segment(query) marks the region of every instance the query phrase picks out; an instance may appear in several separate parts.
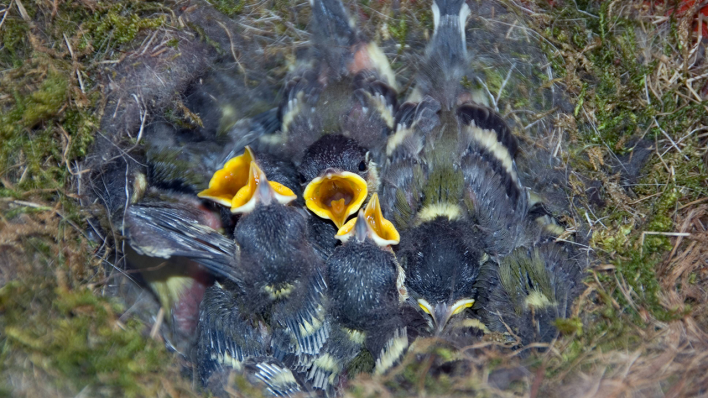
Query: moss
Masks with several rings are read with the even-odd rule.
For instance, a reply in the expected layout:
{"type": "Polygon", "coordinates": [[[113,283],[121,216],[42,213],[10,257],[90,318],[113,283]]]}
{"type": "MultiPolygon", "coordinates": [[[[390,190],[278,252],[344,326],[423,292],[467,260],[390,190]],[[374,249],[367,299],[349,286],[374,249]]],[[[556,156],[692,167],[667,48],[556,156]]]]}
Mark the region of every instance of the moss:
{"type": "Polygon", "coordinates": [[[41,121],[45,120],[57,114],[57,113],[66,100],[68,84],[66,76],[54,69],[49,69],[47,76],[42,82],[37,91],[25,94],[13,89],[14,103],[7,112],[0,115],[0,136],[6,139],[11,139],[14,134],[18,133],[21,127],[31,128],[41,121]]]}
{"type": "Polygon", "coordinates": [[[4,68],[16,68],[21,66],[29,52],[29,40],[27,34],[29,30],[29,25],[24,21],[18,17],[7,17],[0,31],[0,43],[3,43],[0,47],[0,65],[4,68]]]}
{"type": "Polygon", "coordinates": [[[94,44],[94,48],[101,48],[109,46],[109,41],[115,44],[124,44],[132,42],[140,31],[149,29],[153,30],[163,26],[166,22],[166,15],[158,15],[154,17],[142,17],[142,13],[158,11],[166,11],[164,7],[157,3],[133,1],[119,2],[107,8],[104,2],[94,15],[93,19],[84,23],[83,28],[91,34],[94,44]]]}
{"type": "Polygon", "coordinates": [[[399,18],[391,21],[388,25],[389,34],[392,36],[399,45],[399,54],[403,51],[408,33],[409,26],[407,21],[403,18],[399,18]]]}
{"type": "Polygon", "coordinates": [[[246,1],[240,0],[213,0],[209,2],[219,11],[229,17],[234,17],[238,15],[242,11],[246,1]]]}
{"type": "Polygon", "coordinates": [[[80,158],[85,156],[94,139],[95,132],[99,124],[96,115],[91,111],[80,109],[68,109],[63,120],[63,126],[71,136],[71,143],[67,151],[66,156],[70,159],[80,158]]]}
{"type": "Polygon", "coordinates": [[[352,378],[361,373],[368,373],[373,371],[375,365],[375,361],[372,354],[368,350],[364,349],[357,355],[357,357],[348,364],[346,369],[348,377],[352,378]]]}
{"type": "Polygon", "coordinates": [[[122,324],[118,320],[120,306],[83,289],[69,291],[45,286],[41,294],[30,284],[15,282],[7,285],[0,290],[0,305],[4,313],[3,321],[4,333],[3,343],[14,349],[26,352],[31,356],[39,354],[46,359],[33,364],[45,372],[57,372],[64,376],[54,380],[62,387],[68,387],[77,391],[87,388],[94,391],[99,390],[127,396],[141,396],[154,394],[139,383],[143,375],[160,371],[169,356],[159,342],[143,338],[145,326],[131,319],[122,324]]]}
{"type": "Polygon", "coordinates": [[[563,319],[560,318],[555,321],[555,325],[558,330],[562,333],[568,335],[576,333],[582,335],[583,331],[583,326],[582,322],[579,318],[575,318],[563,319]]]}

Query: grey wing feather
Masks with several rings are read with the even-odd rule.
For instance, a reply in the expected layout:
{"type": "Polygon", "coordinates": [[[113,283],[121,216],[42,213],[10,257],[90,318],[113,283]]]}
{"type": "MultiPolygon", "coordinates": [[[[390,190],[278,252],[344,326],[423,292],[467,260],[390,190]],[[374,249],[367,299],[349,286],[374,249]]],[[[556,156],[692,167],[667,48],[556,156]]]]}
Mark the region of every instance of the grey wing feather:
{"type": "Polygon", "coordinates": [[[510,330],[520,338],[524,345],[535,341],[548,342],[557,336],[558,332],[554,324],[556,319],[570,316],[570,308],[574,300],[579,296],[583,289],[581,264],[569,254],[569,248],[557,243],[547,243],[531,248],[519,248],[503,259],[500,265],[488,267],[485,272],[486,288],[489,292],[486,302],[482,304],[482,318],[491,331],[506,333],[510,330]]]}
{"type": "Polygon", "coordinates": [[[514,159],[517,148],[516,140],[508,127],[499,114],[484,106],[469,103],[458,107],[456,112],[467,148],[461,160],[467,196],[473,204],[473,211],[481,227],[487,231],[487,251],[493,254],[507,254],[517,246],[529,205],[528,194],[519,181],[514,159]]]}
{"type": "Polygon", "coordinates": [[[238,302],[234,294],[217,284],[207,289],[200,310],[197,346],[197,369],[202,381],[205,385],[212,373],[232,368],[238,371],[242,370],[245,360],[252,357],[262,356],[266,354],[266,350],[262,334],[259,329],[257,320],[246,316],[239,311],[238,302]]]}
{"type": "Polygon", "coordinates": [[[338,382],[340,374],[345,370],[346,365],[356,357],[361,351],[363,347],[363,339],[358,340],[353,338],[352,333],[339,326],[333,326],[330,338],[314,361],[306,376],[307,381],[313,388],[325,391],[330,396],[334,393],[334,389],[338,382]]]}
{"type": "Polygon", "coordinates": [[[283,363],[272,357],[254,358],[249,360],[246,367],[252,377],[254,377],[265,384],[268,392],[273,395],[279,397],[291,397],[302,393],[306,391],[290,370],[283,363]]]}
{"type": "Polygon", "coordinates": [[[127,239],[132,248],[140,254],[152,257],[169,258],[173,256],[181,256],[189,258],[207,267],[211,272],[235,281],[240,280],[235,266],[238,247],[234,242],[208,226],[200,224],[193,211],[189,207],[166,203],[158,204],[139,204],[128,207],[124,217],[123,234],[127,239]]]}
{"type": "Polygon", "coordinates": [[[313,360],[319,353],[329,337],[330,331],[330,325],[325,316],[324,297],[327,286],[320,272],[317,270],[309,282],[309,286],[305,289],[304,296],[276,306],[273,310],[273,319],[285,326],[284,332],[274,337],[272,344],[276,357],[294,356],[294,367],[299,370],[305,370],[311,366],[313,360]]]}

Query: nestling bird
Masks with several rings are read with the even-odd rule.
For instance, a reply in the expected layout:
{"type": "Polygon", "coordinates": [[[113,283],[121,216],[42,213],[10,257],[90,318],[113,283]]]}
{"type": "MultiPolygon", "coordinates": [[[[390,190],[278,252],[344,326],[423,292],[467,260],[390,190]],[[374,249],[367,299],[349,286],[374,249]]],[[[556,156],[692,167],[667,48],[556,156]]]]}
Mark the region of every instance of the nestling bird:
{"type": "MultiPolygon", "coordinates": [[[[90,194],[107,209],[110,228],[125,235],[131,233],[149,238],[144,241],[147,250],[159,251],[161,246],[152,239],[152,225],[149,220],[126,217],[126,208],[140,202],[152,207],[159,203],[171,209],[200,226],[207,226],[215,230],[222,228],[218,210],[206,205],[194,197],[192,182],[205,178],[200,175],[202,169],[198,154],[203,150],[209,151],[209,145],[191,147],[190,151],[185,151],[183,157],[175,158],[173,152],[168,153],[159,148],[148,147],[144,150],[134,151],[131,156],[109,159],[95,168],[90,181],[90,194]],[[184,167],[191,169],[189,173],[172,173],[171,170],[184,167]],[[177,161],[169,167],[165,158],[173,158],[177,161]]],[[[198,320],[198,307],[205,289],[212,283],[213,277],[205,268],[187,258],[178,256],[148,256],[120,241],[116,243],[123,253],[129,267],[140,272],[140,278],[157,299],[164,312],[168,327],[161,330],[167,345],[179,352],[186,353],[191,345],[198,320]]]]}
{"type": "Polygon", "coordinates": [[[345,242],[338,247],[327,261],[328,299],[327,312],[332,324],[332,334],[315,361],[307,376],[313,387],[330,392],[348,363],[365,347],[373,355],[375,362],[374,372],[383,373],[395,364],[409,346],[401,306],[407,295],[403,283],[403,274],[389,245],[398,243],[398,234],[390,223],[381,216],[377,195],[373,195],[366,211],[361,210],[357,218],[351,221],[339,231],[337,237],[345,242]]]}
{"type": "Polygon", "coordinates": [[[489,293],[480,304],[483,321],[491,331],[517,336],[523,345],[533,342],[550,342],[559,334],[555,324],[556,319],[570,317],[572,303],[584,289],[581,282],[583,266],[574,257],[570,248],[558,243],[551,242],[538,245],[531,248],[520,247],[504,258],[498,266],[494,264],[485,268],[482,284],[489,293]]]}
{"type": "Polygon", "coordinates": [[[427,334],[442,335],[453,317],[469,315],[468,311],[485,291],[477,288],[481,265],[489,256],[496,258],[510,252],[519,244],[525,225],[529,196],[518,181],[514,160],[517,144],[510,130],[500,115],[485,106],[474,103],[470,94],[460,82],[467,73],[467,54],[464,28],[469,9],[463,0],[435,0],[432,7],[435,25],[433,37],[428,45],[415,90],[396,115],[396,132],[389,138],[386,151],[387,159],[382,176],[382,193],[384,212],[402,232],[402,243],[395,251],[406,273],[406,283],[411,296],[428,321],[427,334]]]}
{"type": "MultiPolygon", "coordinates": [[[[326,285],[321,274],[322,261],[309,244],[307,232],[307,214],[300,209],[284,204],[295,199],[293,195],[277,193],[271,183],[255,162],[250,161],[248,182],[237,191],[230,203],[232,211],[242,212],[233,234],[235,240],[230,240],[217,232],[178,218],[172,218],[161,209],[149,209],[138,205],[129,207],[128,214],[146,213],[154,225],[154,234],[165,241],[163,247],[176,248],[172,254],[178,253],[203,264],[216,274],[232,280],[237,288],[236,297],[241,297],[240,306],[245,314],[262,316],[268,319],[273,334],[269,348],[277,359],[307,367],[307,358],[317,354],[327,338],[330,329],[324,318],[323,297],[326,285]]],[[[131,245],[141,247],[141,242],[132,238],[131,245]]]]}
{"type": "Polygon", "coordinates": [[[320,217],[332,220],[339,229],[349,216],[356,213],[368,197],[369,192],[376,192],[378,185],[378,177],[376,167],[366,149],[358,145],[356,141],[342,135],[335,134],[323,136],[308,148],[298,169],[306,186],[304,190],[305,204],[314,213],[320,217]]]}
{"type": "Polygon", "coordinates": [[[474,305],[478,295],[476,283],[479,275],[482,256],[482,244],[474,234],[475,229],[472,223],[459,220],[451,221],[441,216],[402,233],[402,242],[397,251],[398,258],[406,274],[406,283],[411,297],[425,314],[428,321],[428,333],[440,335],[452,317],[462,313],[474,305]]]}
{"type": "Polygon", "coordinates": [[[368,40],[362,32],[351,22],[346,10],[340,0],[312,0],[312,17],[311,26],[314,44],[306,61],[301,63],[289,78],[278,113],[280,128],[278,133],[261,136],[251,144],[256,149],[279,154],[298,162],[306,148],[325,134],[343,134],[367,145],[374,155],[378,155],[392,129],[397,97],[395,77],[386,57],[376,44],[368,40]]]}
{"type": "Polygon", "coordinates": [[[397,116],[396,133],[389,138],[387,146],[387,159],[382,178],[382,194],[384,213],[395,222],[399,229],[404,230],[441,216],[452,220],[472,218],[485,233],[485,250],[491,254],[504,253],[514,247],[519,235],[518,223],[525,218],[527,206],[527,193],[519,183],[513,159],[517,148],[516,141],[503,119],[494,111],[481,105],[473,103],[460,81],[466,70],[466,54],[464,26],[469,9],[463,0],[438,0],[433,3],[435,31],[426,51],[426,61],[420,72],[415,97],[420,97],[419,101],[403,104],[397,116]]]}
{"type": "Polygon", "coordinates": [[[330,256],[338,242],[334,237],[337,231],[346,221],[348,217],[357,212],[369,195],[377,190],[379,185],[377,168],[368,151],[351,138],[338,134],[329,134],[320,138],[307,149],[298,168],[302,180],[305,186],[303,195],[306,207],[318,217],[309,218],[309,230],[312,243],[324,259],[330,256]]]}

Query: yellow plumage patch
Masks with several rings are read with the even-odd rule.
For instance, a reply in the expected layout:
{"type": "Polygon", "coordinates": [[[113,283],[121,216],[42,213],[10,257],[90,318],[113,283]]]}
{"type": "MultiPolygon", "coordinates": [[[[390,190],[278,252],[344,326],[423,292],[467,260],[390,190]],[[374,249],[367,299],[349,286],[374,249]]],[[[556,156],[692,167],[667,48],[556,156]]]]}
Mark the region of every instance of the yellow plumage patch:
{"type": "Polygon", "coordinates": [[[451,221],[461,218],[463,213],[462,209],[457,204],[443,203],[435,203],[423,207],[419,212],[417,218],[417,225],[421,224],[425,222],[430,221],[438,217],[444,217],[451,221]]]}

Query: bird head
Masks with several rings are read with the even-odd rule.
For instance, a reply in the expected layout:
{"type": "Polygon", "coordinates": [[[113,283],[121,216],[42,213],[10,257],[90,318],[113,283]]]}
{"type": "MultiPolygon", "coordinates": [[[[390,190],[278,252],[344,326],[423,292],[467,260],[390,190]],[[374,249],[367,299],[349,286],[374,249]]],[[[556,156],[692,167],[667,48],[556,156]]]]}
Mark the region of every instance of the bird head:
{"type": "Polygon", "coordinates": [[[378,185],[378,179],[374,162],[370,159],[367,151],[356,143],[353,139],[338,134],[328,134],[321,138],[309,147],[304,156],[299,168],[302,178],[307,184],[304,191],[304,197],[306,206],[319,217],[332,220],[339,228],[344,225],[348,217],[357,212],[366,199],[370,191],[375,191],[378,185]]]}
{"type": "Polygon", "coordinates": [[[209,184],[209,188],[198,193],[199,197],[211,200],[231,208],[231,213],[245,213],[253,210],[257,201],[268,204],[273,200],[286,205],[297,198],[292,190],[277,182],[267,180],[265,174],[258,165],[250,148],[246,147],[244,153],[226,162],[223,168],[215,172],[209,184]]]}

